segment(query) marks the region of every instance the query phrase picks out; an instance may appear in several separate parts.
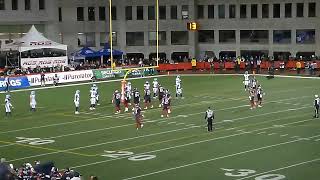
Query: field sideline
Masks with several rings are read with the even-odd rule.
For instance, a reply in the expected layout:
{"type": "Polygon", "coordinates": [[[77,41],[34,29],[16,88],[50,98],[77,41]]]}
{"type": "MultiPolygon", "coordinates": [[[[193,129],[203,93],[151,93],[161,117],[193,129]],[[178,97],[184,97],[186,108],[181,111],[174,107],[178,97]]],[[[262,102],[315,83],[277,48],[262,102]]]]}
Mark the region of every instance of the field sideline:
{"type": "MultiPolygon", "coordinates": [[[[145,127],[137,131],[134,127],[134,123],[131,113],[122,113],[114,116],[114,108],[110,101],[113,91],[120,88],[119,80],[104,81],[96,82],[99,88],[101,99],[101,105],[94,111],[88,111],[89,97],[88,92],[92,82],[62,85],[58,88],[46,87],[33,88],[36,92],[39,109],[34,113],[29,112],[28,99],[30,89],[12,91],[12,102],[15,107],[12,117],[1,118],[0,125],[0,157],[5,157],[7,161],[17,166],[24,162],[32,162],[39,159],[41,162],[52,161],[60,168],[71,167],[82,173],[84,179],[93,174],[104,180],[109,179],[115,180],[146,179],[158,180],[169,179],[204,180],[208,179],[231,180],[239,179],[270,180],[279,180],[283,179],[298,180],[304,179],[317,180],[320,174],[320,130],[320,119],[313,119],[313,102],[314,94],[320,94],[320,79],[291,76],[281,76],[268,80],[263,76],[257,77],[266,93],[264,106],[253,110],[249,109],[248,94],[243,90],[242,75],[225,75],[182,75],[182,83],[185,99],[173,99],[173,112],[169,118],[160,118],[160,108],[145,110],[145,127]],[[214,107],[216,114],[214,133],[208,133],[205,128],[204,113],[208,106],[214,107]],[[74,115],[73,95],[77,88],[81,93],[81,106],[80,115],[74,115]]],[[[157,77],[161,84],[170,89],[173,96],[175,75],[162,75],[157,77]]],[[[153,76],[145,79],[131,79],[133,86],[141,90],[146,79],[152,82],[153,76]]],[[[5,94],[0,94],[0,99],[4,99],[5,94]]],[[[3,107],[0,114],[4,114],[3,107]]],[[[155,101],[155,107],[159,104],[155,101]]]]}

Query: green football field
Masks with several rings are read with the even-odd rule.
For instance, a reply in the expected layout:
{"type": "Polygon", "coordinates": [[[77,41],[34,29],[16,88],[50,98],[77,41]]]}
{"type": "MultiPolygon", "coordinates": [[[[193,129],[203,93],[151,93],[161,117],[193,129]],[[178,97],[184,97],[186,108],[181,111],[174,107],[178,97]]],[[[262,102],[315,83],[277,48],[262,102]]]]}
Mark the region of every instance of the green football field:
{"type": "MultiPolygon", "coordinates": [[[[36,90],[38,107],[37,112],[31,113],[29,109],[29,91],[12,92],[13,116],[6,118],[4,114],[4,94],[0,95],[2,103],[0,126],[0,157],[5,157],[8,162],[18,166],[24,162],[32,162],[36,160],[43,162],[54,161],[58,168],[72,167],[83,175],[84,179],[88,179],[89,175],[96,175],[102,180],[122,180],[126,179],[161,180],[231,180],[239,179],[258,180],[320,180],[320,118],[314,120],[313,115],[314,111],[313,104],[315,94],[320,94],[320,79],[277,78],[268,80],[264,77],[257,77],[265,92],[264,104],[262,108],[250,110],[249,105],[248,93],[243,90],[242,76],[181,76],[185,99],[173,99],[172,106],[172,113],[169,118],[160,118],[161,109],[157,108],[145,111],[145,127],[137,131],[131,113],[122,113],[114,116],[114,108],[111,102],[112,94],[115,90],[120,88],[120,82],[108,82],[98,83],[101,103],[95,111],[89,111],[89,90],[91,84],[36,90]],[[215,109],[215,130],[211,133],[206,131],[205,111],[209,105],[215,109]],[[81,92],[81,108],[80,115],[74,115],[73,94],[78,88],[81,92]]],[[[158,77],[160,83],[171,90],[171,94],[174,95],[175,76],[158,77]]],[[[145,79],[131,80],[133,87],[139,88],[141,92],[145,79]]],[[[154,101],[156,107],[159,101],[154,101]]]]}

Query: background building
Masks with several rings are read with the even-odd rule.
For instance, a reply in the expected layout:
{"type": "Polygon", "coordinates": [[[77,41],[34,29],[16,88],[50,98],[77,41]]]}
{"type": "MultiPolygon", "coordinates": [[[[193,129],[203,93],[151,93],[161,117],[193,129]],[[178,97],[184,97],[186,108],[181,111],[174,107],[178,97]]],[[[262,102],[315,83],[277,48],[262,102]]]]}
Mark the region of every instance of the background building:
{"type": "MultiPolygon", "coordinates": [[[[277,57],[320,55],[320,2],[316,0],[271,0],[265,1],[255,0],[159,0],[160,4],[159,10],[160,26],[160,49],[161,57],[169,59],[182,60],[186,57],[193,57],[202,58],[206,56],[228,56],[265,55],[277,57]],[[187,22],[197,22],[199,31],[188,31],[187,22]]],[[[108,39],[109,13],[107,0],[0,0],[0,40],[2,44],[8,42],[13,39],[21,37],[33,24],[50,39],[69,45],[69,52],[72,52],[84,46],[100,49],[108,39]]],[[[114,0],[112,10],[114,47],[123,50],[130,57],[134,56],[150,58],[155,56],[156,33],[155,4],[154,0],[114,0]]]]}

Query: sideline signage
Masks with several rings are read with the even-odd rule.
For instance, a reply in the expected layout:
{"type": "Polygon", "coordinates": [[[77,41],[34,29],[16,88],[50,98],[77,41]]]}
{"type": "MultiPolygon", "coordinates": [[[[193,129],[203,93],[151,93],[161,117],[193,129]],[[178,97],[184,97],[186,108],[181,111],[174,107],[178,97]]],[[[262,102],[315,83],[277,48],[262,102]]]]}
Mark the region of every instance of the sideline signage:
{"type": "Polygon", "coordinates": [[[59,65],[66,66],[68,65],[68,60],[67,56],[64,56],[60,57],[53,57],[35,58],[21,58],[21,66],[22,68],[26,68],[30,67],[31,68],[35,68],[38,66],[42,67],[40,68],[49,67],[54,67],[59,65]]]}
{"type": "MultiPolygon", "coordinates": [[[[92,79],[93,75],[93,71],[91,70],[83,70],[81,71],[70,71],[66,72],[50,73],[45,74],[45,84],[53,84],[53,79],[55,75],[56,73],[59,79],[58,83],[67,83],[84,81],[88,81],[92,79]]],[[[37,75],[27,75],[27,77],[29,81],[30,86],[37,86],[41,85],[41,75],[39,74],[35,74],[37,75]]]]}

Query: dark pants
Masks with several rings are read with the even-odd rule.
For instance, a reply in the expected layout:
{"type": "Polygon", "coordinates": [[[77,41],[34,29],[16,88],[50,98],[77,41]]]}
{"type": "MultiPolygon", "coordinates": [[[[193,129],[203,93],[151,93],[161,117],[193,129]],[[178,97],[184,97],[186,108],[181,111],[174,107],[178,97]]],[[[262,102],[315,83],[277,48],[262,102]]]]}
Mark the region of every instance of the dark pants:
{"type": "Polygon", "coordinates": [[[208,130],[209,132],[213,131],[213,118],[208,118],[207,120],[207,124],[208,130]]]}
{"type": "Polygon", "coordinates": [[[297,68],[297,74],[300,74],[301,69],[299,68],[297,68]]]}
{"type": "Polygon", "coordinates": [[[315,106],[315,113],[314,117],[317,118],[319,118],[319,106],[315,106]]]}
{"type": "Polygon", "coordinates": [[[195,72],[196,70],[196,66],[192,66],[192,71],[195,72]]]}

